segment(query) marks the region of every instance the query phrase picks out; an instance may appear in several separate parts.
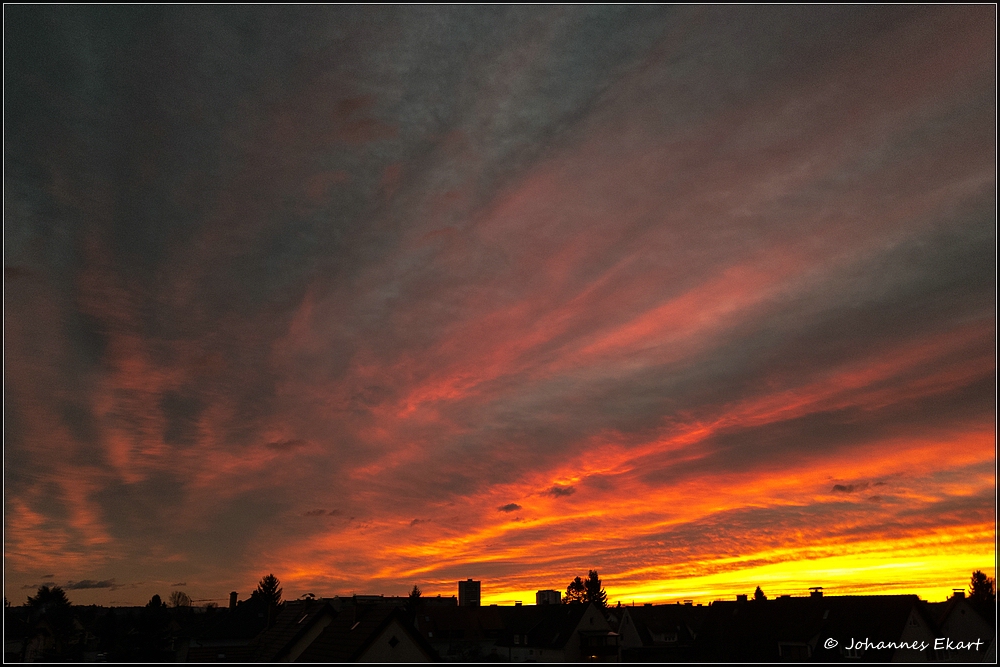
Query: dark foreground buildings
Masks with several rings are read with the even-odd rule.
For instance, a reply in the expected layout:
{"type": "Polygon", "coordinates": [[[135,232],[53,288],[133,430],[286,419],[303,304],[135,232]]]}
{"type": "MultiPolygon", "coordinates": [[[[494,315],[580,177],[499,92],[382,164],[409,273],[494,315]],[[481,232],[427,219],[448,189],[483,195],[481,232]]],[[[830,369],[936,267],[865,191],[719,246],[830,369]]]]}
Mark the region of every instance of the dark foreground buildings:
{"type": "Polygon", "coordinates": [[[49,619],[20,606],[5,610],[5,661],[227,662],[789,662],[996,662],[994,624],[960,595],[940,603],[927,603],[912,595],[874,596],[823,596],[817,592],[810,596],[759,600],[718,601],[706,606],[678,604],[601,608],[591,604],[551,604],[516,606],[460,606],[456,597],[408,599],[377,596],[298,600],[268,610],[247,600],[228,609],[72,607],[67,618],[49,619]]]}

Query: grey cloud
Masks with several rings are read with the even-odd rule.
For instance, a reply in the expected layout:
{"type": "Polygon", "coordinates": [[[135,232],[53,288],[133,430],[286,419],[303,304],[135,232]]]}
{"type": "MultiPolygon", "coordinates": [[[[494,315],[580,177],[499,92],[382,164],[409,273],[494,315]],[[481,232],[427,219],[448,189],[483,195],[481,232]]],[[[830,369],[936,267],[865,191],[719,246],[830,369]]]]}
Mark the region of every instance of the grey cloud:
{"type": "Polygon", "coordinates": [[[270,442],[265,445],[269,449],[284,452],[303,447],[308,444],[305,440],[297,439],[289,439],[291,440],[286,440],[270,442]]]}
{"type": "Polygon", "coordinates": [[[186,582],[180,582],[178,583],[171,584],[172,587],[188,586],[186,582]]]}
{"type": "Polygon", "coordinates": [[[563,486],[555,485],[544,492],[545,495],[549,495],[553,497],[563,497],[571,495],[577,490],[572,486],[563,486]]]}
{"type": "MultiPolygon", "coordinates": [[[[682,212],[701,202],[680,196],[655,202],[626,230],[574,227],[570,234],[596,243],[560,285],[537,286],[550,250],[565,245],[561,229],[541,229],[553,243],[474,246],[466,220],[482,220],[535,166],[578,169],[558,156],[590,141],[602,117],[635,110],[613,124],[683,151],[679,137],[692,137],[691,166],[653,174],[679,193],[723,163],[741,169],[791,148],[791,158],[772,173],[812,162],[815,155],[795,153],[796,132],[808,134],[824,121],[820,116],[782,135],[730,111],[735,100],[753,110],[762,98],[791,109],[784,92],[810,86],[810,72],[827,73],[894,30],[925,20],[890,8],[718,10],[676,7],[306,7],[290,14],[268,8],[92,9],[10,8],[7,144],[11,224],[5,226],[5,275],[16,284],[10,319],[29,320],[38,303],[52,304],[55,320],[36,325],[60,343],[11,348],[11,361],[29,368],[49,358],[60,370],[36,385],[12,379],[5,405],[7,472],[18,497],[48,497],[52,487],[23,425],[37,396],[57,396],[47,409],[77,443],[65,457],[109,469],[92,388],[112,382],[115,350],[135,348],[153,376],[167,378],[153,397],[163,424],[150,429],[136,402],[115,402],[113,426],[134,443],[162,436],[177,457],[193,455],[201,419],[215,419],[212,445],[237,455],[278,422],[298,438],[262,443],[267,450],[300,456],[325,451],[299,470],[283,464],[231,481],[242,493],[235,501],[209,497],[195,527],[176,525],[178,511],[197,501],[171,458],[148,462],[171,470],[121,477],[93,493],[113,538],[137,554],[154,541],[167,551],[219,557],[225,562],[253,547],[255,533],[309,504],[333,503],[312,493],[342,479],[346,498],[356,489],[343,471],[386,453],[360,437],[403,389],[393,376],[351,378],[351,368],[407,367],[451,325],[482,314],[461,309],[471,292],[501,308],[539,296],[539,313],[591,288],[607,290],[623,322],[779,242],[829,242],[811,274],[732,324],[701,354],[668,363],[642,361],[528,376],[606,325],[608,307],[592,308],[520,358],[521,369],[484,383],[479,394],[440,405],[440,414],[456,431],[411,425],[407,435],[427,456],[374,482],[415,500],[452,499],[569,459],[594,433],[614,432],[629,446],[684,418],[759,395],[762,385],[793,389],[830,370],[981,318],[995,319],[995,158],[991,155],[995,93],[933,102],[942,112],[913,107],[892,109],[892,119],[934,118],[920,126],[901,127],[813,182],[752,206],[714,209],[692,223],[682,212]],[[891,225],[894,203],[934,191],[937,203],[912,213],[914,233],[841,262],[841,234],[812,235],[830,219],[858,221],[848,205],[861,190],[891,225]],[[992,175],[983,191],[950,196],[946,190],[971,174],[912,147],[957,144],[984,128],[985,148],[968,160],[992,175]],[[743,126],[721,145],[706,143],[698,129],[720,108],[743,126]],[[455,232],[414,252],[411,242],[428,215],[455,232]],[[303,341],[290,334],[299,304],[315,285],[317,301],[303,341]],[[315,195],[300,192],[317,173],[345,174],[343,182],[315,195]],[[629,303],[624,283],[648,272],[656,284],[629,303]],[[455,192],[454,207],[438,212],[431,196],[455,192]],[[765,150],[731,148],[755,131],[765,150]],[[379,185],[391,165],[400,175],[394,192],[379,185]],[[601,248],[597,237],[618,231],[623,237],[601,248]],[[344,393],[332,402],[326,390],[343,382],[344,393]],[[921,167],[951,178],[929,183],[921,167]],[[894,176],[871,172],[885,162],[894,176]]],[[[971,351],[987,359],[981,380],[900,406],[845,408],[753,428],[734,427],[690,448],[688,460],[657,460],[642,472],[663,485],[692,473],[739,470],[860,444],[884,435],[905,435],[993,418],[993,336],[971,351]]],[[[67,520],[61,499],[34,508],[56,523],[67,520]]],[[[865,137],[838,124],[838,147],[865,137]]],[[[633,151],[623,138],[601,136],[610,151],[633,151]]],[[[562,498],[576,489],[556,486],[543,493],[562,498]]],[[[604,491],[606,480],[594,477],[579,484],[604,491]]],[[[888,379],[880,387],[905,387],[910,378],[888,379]]],[[[949,368],[945,358],[914,373],[949,368]]]]}
{"type": "Polygon", "coordinates": [[[889,405],[878,408],[862,405],[838,410],[820,411],[795,418],[758,426],[737,428],[709,437],[697,446],[697,456],[679,462],[666,459],[660,465],[649,461],[650,469],[641,476],[649,484],[668,484],[692,474],[717,473],[724,471],[751,470],[777,459],[790,463],[800,460],[806,461],[818,450],[829,452],[877,441],[887,437],[925,437],[931,433],[947,433],[954,425],[982,419],[992,413],[992,376],[987,376],[968,385],[943,389],[940,393],[909,400],[899,405],[889,405]]]}
{"type": "Polygon", "coordinates": [[[841,484],[835,484],[831,490],[831,492],[838,493],[846,493],[848,494],[868,489],[870,485],[866,482],[864,483],[843,485],[841,484]]]}
{"type": "Polygon", "coordinates": [[[321,516],[328,515],[327,511],[322,509],[316,509],[307,511],[302,515],[305,516],[312,517],[317,516],[321,516]]]}
{"type": "MultiPolygon", "coordinates": [[[[921,236],[879,250],[827,273],[826,280],[796,286],[799,291],[763,305],[761,314],[742,322],[705,355],[660,366],[654,364],[599,382],[588,382],[586,375],[546,378],[529,383],[517,376],[484,391],[501,390],[494,406],[474,405],[478,414],[488,414],[493,429],[483,437],[525,444],[506,446],[512,454],[496,473],[498,481],[518,475],[529,459],[533,465],[548,465],[590,432],[608,428],[640,438],[663,427],[664,417],[756,396],[762,380],[791,388],[809,382],[814,374],[855,362],[859,352],[876,357],[918,337],[928,329],[946,329],[954,320],[987,314],[992,306],[992,268],[981,248],[993,246],[993,230],[973,205],[964,221],[955,213],[954,225],[935,226],[921,236]],[[558,419],[562,429],[549,428],[543,420],[558,419]]],[[[862,409],[805,417],[801,421],[763,427],[772,434],[763,448],[748,443],[736,457],[772,457],[781,449],[800,450],[817,448],[823,443],[837,445],[886,434],[899,427],[912,431],[909,422],[960,421],[989,408],[988,368],[983,381],[967,387],[948,388],[940,397],[921,399],[923,406],[886,406],[875,413],[862,409]]],[[[469,471],[467,486],[473,487],[486,463],[471,451],[460,469],[469,471]]],[[[453,420],[468,419],[468,407],[458,400],[444,408],[453,420]]],[[[920,374],[947,368],[954,360],[942,357],[919,369],[920,374]]],[[[910,377],[880,379],[881,387],[906,386],[910,377]]],[[[452,467],[455,452],[447,452],[448,461],[435,461],[434,466],[452,467]]],[[[992,353],[985,346],[978,351],[988,359],[992,353]]],[[[749,440],[756,439],[757,429],[750,429],[749,440]]],[[[421,475],[414,471],[413,482],[419,484],[421,475]]],[[[720,444],[731,436],[719,434],[720,444]]],[[[974,342],[967,353],[977,353],[974,342]]]]}
{"type": "Polygon", "coordinates": [[[204,404],[194,390],[190,389],[186,391],[167,391],[161,396],[160,406],[166,421],[163,437],[164,441],[169,444],[188,445],[193,444],[197,441],[198,433],[198,420],[204,408],[204,404]]]}
{"type": "Polygon", "coordinates": [[[97,581],[88,579],[75,582],[69,582],[62,587],[68,590],[74,590],[97,589],[107,588],[111,589],[119,587],[115,583],[115,579],[97,581]]]}
{"type": "Polygon", "coordinates": [[[522,509],[521,505],[514,503],[509,503],[496,508],[501,512],[505,512],[507,513],[516,511],[522,509]]]}

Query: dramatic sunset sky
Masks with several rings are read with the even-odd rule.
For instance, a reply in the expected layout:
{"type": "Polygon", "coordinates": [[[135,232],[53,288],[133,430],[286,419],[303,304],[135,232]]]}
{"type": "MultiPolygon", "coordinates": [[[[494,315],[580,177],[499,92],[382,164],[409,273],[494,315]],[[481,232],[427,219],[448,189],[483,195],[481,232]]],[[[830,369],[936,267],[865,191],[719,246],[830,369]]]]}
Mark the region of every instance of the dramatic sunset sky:
{"type": "Polygon", "coordinates": [[[766,593],[914,593],[938,601],[980,569],[995,575],[996,7],[958,7],[390,7],[5,7],[4,386],[4,580],[7,599],[18,605],[40,584],[61,584],[75,603],[140,604],[179,588],[197,600],[245,598],[261,576],[273,571],[290,599],[306,593],[456,594],[458,579],[482,579],[484,603],[526,601],[596,567],[613,602],[709,601],[763,588],[766,593]]]}

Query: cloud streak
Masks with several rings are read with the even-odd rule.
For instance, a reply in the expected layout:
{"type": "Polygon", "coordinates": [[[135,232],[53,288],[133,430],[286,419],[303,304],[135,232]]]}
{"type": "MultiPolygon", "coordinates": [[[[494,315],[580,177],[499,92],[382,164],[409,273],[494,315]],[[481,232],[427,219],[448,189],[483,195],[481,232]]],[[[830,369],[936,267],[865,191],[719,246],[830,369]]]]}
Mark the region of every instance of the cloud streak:
{"type": "Polygon", "coordinates": [[[184,580],[193,598],[250,590],[264,573],[278,574],[290,596],[355,591],[453,593],[455,579],[482,578],[485,600],[508,602],[597,566],[613,599],[712,599],[757,579],[771,595],[823,584],[828,591],[945,593],[994,561],[995,367],[995,17],[988,7],[804,7],[787,10],[692,7],[304,7],[279,15],[273,8],[12,8],[8,18],[5,265],[5,563],[13,590],[58,571],[96,602],[113,581],[140,581],[133,604],[184,580]]]}

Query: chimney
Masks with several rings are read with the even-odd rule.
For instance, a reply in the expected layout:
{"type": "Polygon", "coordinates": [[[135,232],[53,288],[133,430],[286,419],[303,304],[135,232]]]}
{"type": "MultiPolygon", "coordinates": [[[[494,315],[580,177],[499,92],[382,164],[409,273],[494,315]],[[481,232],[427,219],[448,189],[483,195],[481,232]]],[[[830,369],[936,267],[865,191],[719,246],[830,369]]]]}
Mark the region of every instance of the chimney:
{"type": "Polygon", "coordinates": [[[819,586],[815,587],[810,587],[810,597],[818,598],[823,597],[823,587],[819,586]]]}
{"type": "Polygon", "coordinates": [[[746,594],[737,594],[736,597],[736,601],[739,602],[747,602],[748,600],[748,595],[746,594]]]}
{"type": "Polygon", "coordinates": [[[964,599],[965,597],[965,590],[963,589],[953,589],[953,595],[952,597],[960,599],[964,599]]]}
{"type": "Polygon", "coordinates": [[[522,606],[522,602],[520,601],[515,601],[514,606],[518,607],[522,606]]]}

